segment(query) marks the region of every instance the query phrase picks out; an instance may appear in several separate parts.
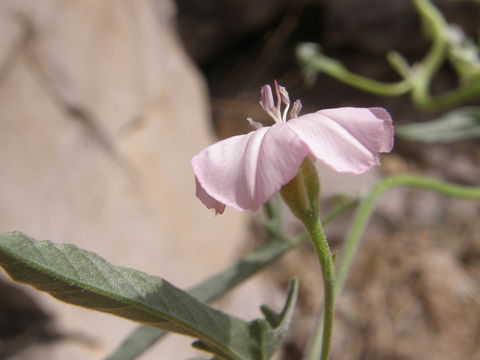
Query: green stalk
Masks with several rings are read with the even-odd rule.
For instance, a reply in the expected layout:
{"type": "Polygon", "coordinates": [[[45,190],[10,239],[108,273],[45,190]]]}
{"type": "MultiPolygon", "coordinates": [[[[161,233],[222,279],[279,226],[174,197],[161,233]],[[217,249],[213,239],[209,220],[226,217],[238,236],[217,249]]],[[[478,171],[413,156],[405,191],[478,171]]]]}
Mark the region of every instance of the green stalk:
{"type": "Polygon", "coordinates": [[[472,187],[455,185],[419,176],[411,175],[396,176],[388,177],[379,182],[370,192],[359,205],[352,225],[347,234],[344,247],[337,271],[337,283],[336,294],[338,295],[342,289],[353,259],[365,230],[379,198],[387,191],[396,187],[413,187],[428,190],[452,197],[476,200],[480,200],[480,187],[472,187]]]}
{"type": "MultiPolygon", "coordinates": [[[[259,272],[307,239],[307,233],[292,238],[285,236],[281,231],[281,212],[274,198],[265,209],[269,221],[265,224],[268,239],[266,243],[242,258],[220,273],[213,276],[189,290],[190,293],[202,302],[209,303],[217,299],[235,287],[259,272]]],[[[144,325],[140,325],[104,360],[134,360],[169,333],[144,325]]],[[[338,217],[356,206],[357,202],[353,200],[346,200],[341,203],[321,220],[325,226],[338,217]]]]}
{"type": "MultiPolygon", "coordinates": [[[[317,256],[319,260],[323,276],[324,292],[323,312],[324,316],[321,326],[321,343],[320,360],[327,360],[329,355],[331,341],[333,329],[334,303],[335,299],[335,268],[333,258],[320,220],[305,225],[313,243],[317,256]]],[[[311,360],[318,359],[318,357],[310,358],[311,360]]]]}
{"type": "Polygon", "coordinates": [[[387,83],[374,80],[350,71],[338,61],[328,57],[319,52],[316,46],[308,43],[300,45],[297,49],[296,53],[298,60],[310,71],[314,70],[318,72],[322,72],[344,83],[361,90],[382,96],[399,96],[408,92],[411,88],[409,81],[404,79],[394,83],[387,83]]]}
{"type": "MultiPolygon", "coordinates": [[[[475,200],[480,200],[480,187],[472,187],[453,185],[419,176],[411,175],[402,175],[398,176],[388,177],[379,182],[367,195],[360,203],[358,207],[352,223],[346,236],[344,248],[337,268],[336,277],[335,297],[339,296],[343,288],[354,257],[358,249],[368,223],[379,199],[386,191],[396,187],[411,187],[424,189],[448,196],[459,198],[475,200]]],[[[322,331],[323,314],[321,314],[316,332],[312,336],[310,352],[306,359],[311,360],[317,360],[320,355],[322,339],[323,336],[322,331]]]]}

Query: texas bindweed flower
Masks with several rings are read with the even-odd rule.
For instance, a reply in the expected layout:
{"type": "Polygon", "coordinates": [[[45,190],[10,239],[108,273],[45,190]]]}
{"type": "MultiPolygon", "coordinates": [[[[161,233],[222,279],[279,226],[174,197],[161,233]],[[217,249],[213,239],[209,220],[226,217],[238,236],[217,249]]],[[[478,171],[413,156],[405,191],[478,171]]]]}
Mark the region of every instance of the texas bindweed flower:
{"type": "Polygon", "coordinates": [[[193,157],[192,162],[196,185],[196,195],[206,207],[222,214],[227,205],[239,210],[256,210],[278,192],[297,175],[304,161],[318,160],[340,173],[360,174],[369,170],[379,162],[378,153],[391,151],[393,144],[393,127],[391,117],[384,108],[361,108],[347,107],[323,110],[300,116],[301,102],[296,100],[289,114],[290,102],[286,89],[275,82],[276,104],[270,85],[262,86],[260,103],[262,107],[275,121],[274,125],[264,128],[260,123],[247,119],[256,130],[244,135],[234,136],[211,145],[193,157]],[[283,103],[285,110],[280,109],[283,103]]]}

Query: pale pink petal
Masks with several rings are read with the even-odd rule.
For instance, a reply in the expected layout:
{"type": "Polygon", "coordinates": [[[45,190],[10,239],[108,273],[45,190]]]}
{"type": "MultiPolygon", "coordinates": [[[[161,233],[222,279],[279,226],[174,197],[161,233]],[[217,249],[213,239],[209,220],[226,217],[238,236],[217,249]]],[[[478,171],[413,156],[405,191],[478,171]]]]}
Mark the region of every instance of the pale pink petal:
{"type": "Polygon", "coordinates": [[[309,148],[313,156],[339,172],[358,174],[367,171],[378,163],[378,152],[384,151],[393,144],[387,138],[389,128],[383,124],[389,119],[377,118],[373,112],[364,108],[340,108],[323,110],[311,114],[307,114],[286,122],[309,148]]]}
{"type": "Polygon", "coordinates": [[[369,108],[370,111],[378,118],[382,119],[384,128],[383,133],[383,137],[381,140],[381,146],[379,152],[387,153],[391,151],[393,147],[394,139],[394,131],[393,122],[391,117],[389,113],[383,108],[375,107],[377,108],[369,108]]]}
{"type": "Polygon", "coordinates": [[[382,150],[388,148],[387,152],[391,150],[393,143],[393,130],[392,121],[387,111],[382,108],[361,108],[346,107],[342,108],[321,110],[316,112],[326,116],[340,125],[345,129],[361,143],[373,153],[386,152],[382,150]]]}
{"type": "Polygon", "coordinates": [[[198,181],[197,177],[195,177],[196,191],[196,195],[198,199],[200,199],[203,204],[209,209],[215,209],[215,213],[218,214],[223,214],[223,213],[225,209],[225,205],[221,203],[214,198],[209,195],[198,181]]]}
{"type": "Polygon", "coordinates": [[[279,189],[296,175],[303,160],[309,153],[309,149],[290,128],[287,124],[283,123],[257,130],[245,135],[236,136],[216,143],[194,156],[192,163],[195,175],[198,180],[200,187],[208,196],[202,195],[202,201],[212,198],[216,201],[240,210],[255,210],[275,194],[279,189]]]}

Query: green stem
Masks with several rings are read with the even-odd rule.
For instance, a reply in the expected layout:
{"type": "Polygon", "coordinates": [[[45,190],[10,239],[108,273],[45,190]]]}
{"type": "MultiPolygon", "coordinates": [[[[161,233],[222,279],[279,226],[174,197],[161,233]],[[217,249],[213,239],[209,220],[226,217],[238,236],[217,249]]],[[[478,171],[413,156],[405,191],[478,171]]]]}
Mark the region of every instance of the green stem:
{"type": "MultiPolygon", "coordinates": [[[[277,203],[268,206],[266,210],[269,221],[265,224],[268,239],[266,243],[244,257],[220,273],[215,275],[189,290],[190,293],[202,302],[209,303],[217,299],[241,283],[259,272],[307,239],[307,234],[303,234],[293,238],[286,237],[279,229],[278,223],[281,222],[281,211],[277,203]]],[[[162,338],[169,333],[144,325],[140,325],[104,360],[132,360],[138,357],[162,338]]],[[[338,205],[321,220],[325,226],[341,215],[354,208],[358,203],[353,200],[345,200],[338,205]]]]}
{"type": "Polygon", "coordinates": [[[424,110],[429,111],[440,111],[455,107],[468,101],[474,100],[480,96],[480,80],[475,80],[453,90],[447,93],[434,97],[429,96],[427,97],[414,99],[417,106],[424,110]]]}
{"type": "Polygon", "coordinates": [[[441,111],[475,99],[480,95],[480,81],[473,79],[462,86],[442,95],[432,96],[430,92],[430,86],[434,77],[444,62],[447,55],[447,51],[449,46],[447,33],[448,25],[443,16],[430,0],[412,0],[427,29],[431,32],[432,45],[420,63],[410,68],[405,60],[398,53],[391,53],[386,57],[395,70],[404,78],[396,83],[385,83],[365,77],[350,71],[338,61],[328,57],[321,53],[318,46],[306,43],[299,46],[296,52],[297,57],[302,65],[311,73],[322,72],[344,83],[361,90],[382,96],[399,96],[409,92],[413,103],[419,108],[426,111],[441,111]]]}
{"type": "Polygon", "coordinates": [[[409,81],[403,80],[393,83],[386,83],[374,80],[368,78],[354,73],[350,71],[339,62],[320,53],[315,45],[307,44],[300,45],[297,49],[297,57],[301,63],[309,69],[325,73],[334,78],[340,81],[358,89],[375,94],[383,96],[398,96],[407,93],[411,88],[409,81]]]}
{"type": "MultiPolygon", "coordinates": [[[[352,223],[346,236],[344,248],[337,268],[336,277],[335,297],[339,296],[342,290],[353,260],[365,231],[367,225],[376,206],[378,199],[387,191],[396,187],[413,187],[433,191],[448,196],[467,199],[480,200],[480,187],[470,187],[453,185],[419,176],[411,175],[404,175],[385,178],[376,185],[364,198],[360,203],[357,209],[352,223]]],[[[318,359],[321,349],[323,312],[319,317],[318,326],[316,332],[312,335],[311,344],[308,360],[318,359]]]]}
{"type": "MultiPolygon", "coordinates": [[[[335,268],[333,259],[320,219],[311,223],[304,223],[310,235],[319,260],[323,276],[324,290],[323,312],[324,316],[321,328],[321,343],[320,360],[327,360],[329,355],[332,334],[333,326],[334,304],[335,298],[335,268]]],[[[310,357],[311,360],[315,360],[319,357],[314,358],[310,357]]]]}
{"type": "Polygon", "coordinates": [[[433,101],[428,90],[433,77],[439,69],[445,58],[448,45],[447,36],[445,32],[447,27],[444,19],[440,12],[433,6],[429,0],[413,0],[413,3],[425,23],[426,27],[431,31],[432,45],[426,56],[418,66],[416,76],[412,76],[412,100],[419,106],[423,108],[428,108],[433,101]]]}
{"type": "Polygon", "coordinates": [[[439,111],[454,107],[465,102],[475,99],[480,95],[480,81],[474,80],[447,93],[434,97],[429,92],[429,88],[433,78],[445,60],[449,44],[447,31],[448,27],[448,23],[438,9],[432,4],[430,0],[413,0],[413,3],[425,23],[426,27],[431,31],[432,45],[426,56],[418,66],[415,76],[411,77],[412,90],[411,93],[412,101],[420,108],[427,111],[439,111]]]}
{"type": "Polygon", "coordinates": [[[474,99],[480,95],[480,82],[474,80],[445,94],[434,97],[429,93],[429,87],[435,74],[445,60],[448,47],[448,36],[446,32],[448,28],[448,24],[442,15],[429,0],[413,0],[418,12],[431,32],[432,40],[432,45],[428,53],[422,61],[418,68],[418,72],[417,76],[412,77],[412,100],[419,108],[429,111],[438,111],[450,108],[474,99]]]}
{"type": "Polygon", "coordinates": [[[460,198],[476,200],[480,200],[480,187],[471,187],[448,184],[443,182],[413,175],[403,175],[399,176],[387,177],[378,183],[361,202],[357,210],[352,224],[346,236],[345,244],[337,271],[337,278],[336,295],[340,294],[349,271],[351,264],[367,225],[379,198],[387,191],[396,187],[413,187],[433,191],[445,195],[460,198]]]}

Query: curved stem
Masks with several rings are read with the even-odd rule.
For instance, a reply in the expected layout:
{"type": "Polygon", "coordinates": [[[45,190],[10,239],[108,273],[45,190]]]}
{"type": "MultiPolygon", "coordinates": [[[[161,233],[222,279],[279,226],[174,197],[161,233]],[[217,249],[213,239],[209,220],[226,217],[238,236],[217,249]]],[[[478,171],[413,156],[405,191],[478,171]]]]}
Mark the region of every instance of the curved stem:
{"type": "Polygon", "coordinates": [[[459,105],[468,101],[474,100],[480,96],[480,80],[475,80],[453,90],[447,93],[433,97],[429,96],[428,98],[415,99],[417,105],[422,109],[428,111],[439,111],[451,108],[459,105]]]}
{"type": "Polygon", "coordinates": [[[432,41],[432,45],[427,54],[418,66],[416,76],[410,76],[412,86],[411,93],[412,101],[420,108],[427,111],[439,111],[444,110],[474,99],[480,95],[480,81],[474,80],[447,93],[433,97],[428,90],[434,76],[438,71],[445,60],[449,44],[447,32],[448,25],[445,19],[438,9],[434,6],[430,0],[413,0],[413,3],[428,28],[431,32],[432,41]]]}
{"type": "Polygon", "coordinates": [[[400,75],[403,79],[393,83],[387,83],[374,80],[349,71],[346,67],[336,60],[328,57],[321,53],[318,46],[309,43],[301,44],[296,51],[296,55],[302,65],[311,73],[322,72],[344,83],[361,90],[382,96],[398,96],[410,92],[412,102],[419,108],[426,111],[441,111],[475,99],[480,95],[480,81],[473,79],[462,86],[456,88],[447,93],[435,96],[430,93],[430,87],[433,79],[446,59],[449,44],[447,31],[448,25],[440,11],[432,4],[431,0],[412,0],[413,4],[430,32],[432,44],[424,58],[416,65],[410,68],[405,60],[398,54],[394,52],[390,53],[387,58],[392,66],[400,75]]]}
{"type": "Polygon", "coordinates": [[[429,92],[429,87],[433,77],[439,69],[444,60],[448,45],[447,36],[445,32],[447,27],[444,19],[442,15],[432,4],[429,0],[413,0],[413,3],[431,33],[432,41],[432,46],[425,57],[418,66],[418,74],[412,78],[412,99],[418,106],[426,108],[433,101],[429,92]]]}
{"type": "Polygon", "coordinates": [[[442,15],[434,5],[428,0],[413,0],[414,4],[425,23],[431,31],[432,41],[432,45],[428,53],[419,66],[417,76],[412,77],[412,90],[411,94],[413,102],[420,108],[427,111],[438,111],[450,108],[474,99],[480,95],[480,82],[475,80],[470,82],[447,93],[434,97],[429,92],[429,87],[433,77],[439,69],[445,59],[448,47],[448,37],[446,32],[448,28],[448,24],[442,15]]]}
{"type": "MultiPolygon", "coordinates": [[[[324,293],[323,312],[324,316],[321,328],[321,341],[320,360],[327,360],[329,355],[333,326],[334,305],[335,297],[335,269],[333,259],[320,219],[309,224],[305,223],[306,228],[310,235],[320,263],[323,276],[324,288],[324,293]]],[[[319,358],[316,353],[308,358],[317,360],[319,358]]]]}
{"type": "Polygon", "coordinates": [[[341,292],[353,259],[365,230],[365,229],[379,198],[388,190],[395,187],[414,187],[432,191],[445,195],[460,198],[476,200],[480,200],[480,187],[473,187],[454,185],[435,180],[413,175],[396,176],[388,177],[379,182],[362,201],[359,206],[352,224],[346,236],[345,244],[337,271],[337,277],[336,296],[341,292]]]}
{"type": "MultiPolygon", "coordinates": [[[[400,175],[386,178],[379,182],[367,195],[360,203],[357,209],[352,223],[346,236],[344,248],[337,269],[336,276],[335,297],[339,296],[342,290],[353,260],[359,246],[367,225],[379,199],[386,191],[396,187],[413,187],[433,191],[448,196],[467,199],[480,200],[480,187],[471,187],[454,185],[414,175],[400,175]]],[[[323,314],[321,312],[316,332],[312,334],[310,351],[308,360],[314,360],[318,359],[321,347],[323,314]]]]}
{"type": "Polygon", "coordinates": [[[316,46],[307,43],[299,46],[296,51],[297,57],[301,63],[309,69],[314,71],[323,72],[336,79],[346,84],[364,91],[383,96],[399,96],[408,92],[411,88],[409,81],[403,80],[393,83],[386,83],[370,79],[361,75],[351,72],[339,62],[322,54],[318,51],[316,46]]]}

